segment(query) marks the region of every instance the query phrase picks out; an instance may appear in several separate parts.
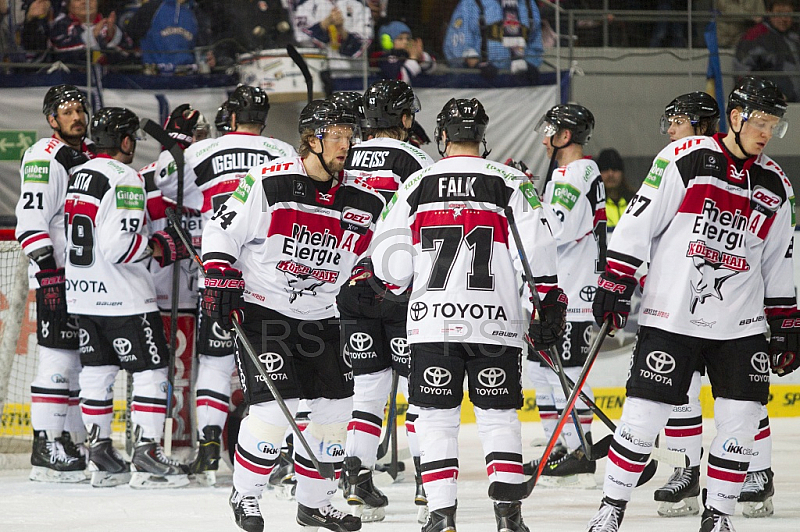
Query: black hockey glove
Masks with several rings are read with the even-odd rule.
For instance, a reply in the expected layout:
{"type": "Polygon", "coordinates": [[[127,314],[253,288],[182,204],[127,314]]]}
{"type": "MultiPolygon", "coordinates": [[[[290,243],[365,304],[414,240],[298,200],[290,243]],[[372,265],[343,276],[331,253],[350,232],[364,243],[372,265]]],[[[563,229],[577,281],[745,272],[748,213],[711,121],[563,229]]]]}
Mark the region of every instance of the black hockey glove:
{"type": "Polygon", "coordinates": [[[509,158],[503,163],[520,171],[530,178],[533,178],[533,175],[527,166],[525,162],[521,160],[516,161],[511,158],[509,158]]]}
{"type": "Polygon", "coordinates": [[[66,299],[65,269],[64,267],[55,269],[41,270],[35,274],[36,278],[39,283],[42,294],[41,303],[50,311],[54,312],[67,311],[66,299]]]}
{"type": "Polygon", "coordinates": [[[779,376],[784,376],[790,374],[800,366],[800,313],[794,313],[788,317],[774,318],[769,320],[771,335],[769,346],[771,368],[773,373],[779,376]]]}
{"type": "Polygon", "coordinates": [[[177,141],[181,148],[185,149],[194,142],[194,133],[201,115],[197,110],[192,108],[190,104],[182,104],[175,108],[172,112],[164,128],[170,137],[177,141]]]}
{"type": "Polygon", "coordinates": [[[233,314],[237,313],[240,320],[243,314],[243,296],[245,284],[240,271],[225,263],[215,262],[205,266],[205,285],[201,305],[204,314],[210,318],[218,321],[220,325],[226,328],[230,328],[233,314]]]}
{"type": "Polygon", "coordinates": [[[155,260],[163,267],[170,265],[178,261],[190,258],[190,254],[186,247],[178,235],[174,226],[167,226],[164,230],[156,232],[150,237],[150,242],[153,247],[161,250],[160,257],[158,253],[154,253],[155,260]]]}
{"type": "Polygon", "coordinates": [[[600,275],[598,279],[598,286],[593,303],[593,314],[597,323],[601,325],[610,319],[612,329],[618,329],[624,328],[631,310],[631,298],[636,286],[636,280],[629,278],[623,278],[607,272],[600,275]]]}
{"type": "Polygon", "coordinates": [[[374,275],[373,264],[370,257],[359,261],[353,269],[349,281],[343,285],[337,297],[337,305],[348,314],[362,315],[366,317],[379,317],[380,312],[377,307],[383,300],[386,293],[386,288],[383,282],[374,275]]]}
{"type": "Polygon", "coordinates": [[[539,316],[534,312],[529,329],[529,335],[534,344],[534,348],[538,350],[548,350],[562,338],[566,329],[566,315],[568,300],[566,295],[560,288],[556,288],[549,291],[542,300],[542,312],[543,316],[539,316]]]}

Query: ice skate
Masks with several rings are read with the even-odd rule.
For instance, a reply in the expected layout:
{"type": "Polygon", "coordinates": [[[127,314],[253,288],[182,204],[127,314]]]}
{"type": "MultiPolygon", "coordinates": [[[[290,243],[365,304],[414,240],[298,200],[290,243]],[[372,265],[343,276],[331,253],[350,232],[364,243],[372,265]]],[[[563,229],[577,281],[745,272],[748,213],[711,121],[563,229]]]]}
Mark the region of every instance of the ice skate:
{"type": "Polygon", "coordinates": [[[764,470],[753,472],[748,472],[738,500],[743,504],[743,516],[750,518],[758,518],[770,516],[774,514],[774,507],[772,501],[772,497],[774,493],[773,473],[770,467],[764,470]]]}
{"type": "Polygon", "coordinates": [[[361,522],[369,522],[382,521],[385,517],[384,507],[389,504],[387,497],[379,490],[375,486],[372,479],[372,470],[361,467],[361,460],[356,457],[345,457],[344,465],[347,477],[345,496],[349,505],[353,506],[354,513],[361,518],[361,522]]]}
{"type": "Polygon", "coordinates": [[[94,487],[111,487],[130,482],[130,465],[114,447],[111,438],[99,438],[100,427],[94,424],[90,429],[87,442],[89,454],[88,469],[91,473],[90,483],[94,487]]]}
{"type": "Polygon", "coordinates": [[[421,532],[456,532],[455,522],[456,506],[453,506],[436,510],[430,512],[428,519],[424,526],[422,527],[421,532]]]}
{"type": "Polygon", "coordinates": [[[141,489],[175,488],[184,486],[189,483],[188,474],[188,468],[184,465],[167,457],[159,443],[151,439],[143,437],[141,427],[136,428],[136,440],[131,465],[132,475],[129,483],[132,488],[141,489]]]}
{"type": "Polygon", "coordinates": [[[237,526],[247,532],[263,532],[264,528],[264,522],[259,505],[258,498],[254,496],[244,496],[236,491],[235,486],[229,499],[229,503],[233,511],[234,520],[237,526]]]}
{"type": "MultiPolygon", "coordinates": [[[[551,464],[553,464],[565,456],[568,452],[567,448],[559,442],[553,448],[547,460],[547,463],[545,469],[551,464]]],[[[528,463],[523,464],[523,473],[527,476],[533,475],[538,467],[540,460],[536,459],[528,463]]]]}
{"type": "Polygon", "coordinates": [[[735,532],[730,516],[723,514],[712,508],[706,507],[701,518],[701,523],[700,532],[735,532]]]}
{"type": "Polygon", "coordinates": [[[211,486],[216,483],[216,472],[219,466],[221,428],[218,426],[207,426],[203,428],[203,436],[198,443],[198,453],[195,459],[189,466],[189,473],[194,474],[200,483],[206,485],[211,486]]]}
{"type": "Polygon", "coordinates": [[[497,524],[497,528],[498,532],[530,532],[530,529],[524,524],[521,511],[521,501],[506,503],[494,503],[494,511],[497,524]]]}
{"type": "Polygon", "coordinates": [[[699,476],[699,465],[687,468],[675,468],[673,473],[665,484],[654,492],[654,500],[660,502],[657,512],[661,517],[675,517],[699,514],[700,507],[697,498],[700,493],[699,476]]]}
{"type": "Polygon", "coordinates": [[[583,449],[577,449],[552,462],[548,461],[539,479],[539,483],[544,486],[583,488],[595,488],[597,485],[594,476],[596,469],[596,462],[589,460],[585,455],[583,449]]]}
{"type": "Polygon", "coordinates": [[[361,518],[339,511],[330,504],[321,508],[310,508],[298,503],[298,510],[296,518],[297,523],[304,527],[311,527],[310,532],[316,531],[320,528],[337,532],[347,532],[361,530],[361,518]]]}
{"type": "Polygon", "coordinates": [[[427,498],[422,481],[421,474],[421,470],[420,457],[413,457],[413,460],[415,468],[415,484],[416,484],[414,501],[416,506],[418,506],[417,519],[418,523],[423,524],[427,522],[429,511],[427,505],[427,498]]]}
{"type": "Polygon", "coordinates": [[[32,467],[29,478],[34,481],[68,483],[75,483],[85,480],[84,470],[86,466],[83,458],[72,456],[67,453],[60,439],[55,437],[49,439],[46,431],[37,431],[34,436],[31,458],[32,467]]]}
{"type": "MultiPolygon", "coordinates": [[[[270,474],[268,484],[270,488],[274,490],[277,498],[289,500],[294,496],[296,489],[296,483],[294,471],[294,462],[291,456],[291,450],[281,452],[276,466],[270,474]]],[[[343,474],[341,478],[347,477],[343,474]]]]}
{"type": "Polygon", "coordinates": [[[625,508],[628,502],[604,497],[598,511],[588,524],[587,532],[616,532],[618,531],[624,516],[625,508]]]}
{"type": "Polygon", "coordinates": [[[85,463],[88,463],[88,449],[85,443],[73,441],[71,434],[67,431],[63,431],[61,436],[57,438],[62,444],[67,454],[74,457],[83,459],[85,463]]]}

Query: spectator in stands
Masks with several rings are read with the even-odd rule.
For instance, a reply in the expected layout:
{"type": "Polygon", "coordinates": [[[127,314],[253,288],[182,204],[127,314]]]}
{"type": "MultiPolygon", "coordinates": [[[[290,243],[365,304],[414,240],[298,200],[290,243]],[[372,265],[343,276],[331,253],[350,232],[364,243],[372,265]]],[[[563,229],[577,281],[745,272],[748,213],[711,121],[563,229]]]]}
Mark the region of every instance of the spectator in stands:
{"type": "Polygon", "coordinates": [[[624,163],[618,151],[612,148],[601,150],[596,159],[597,164],[606,190],[606,207],[607,227],[614,227],[626,209],[634,193],[627,182],[624,173],[624,163]]]}
{"type": "Polygon", "coordinates": [[[371,63],[380,67],[382,76],[386,79],[395,79],[403,81],[411,86],[413,78],[422,73],[429,73],[435,66],[435,58],[423,50],[422,38],[413,39],[409,26],[397,20],[380,27],[377,35],[382,51],[372,55],[371,63]]]}
{"type": "Polygon", "coordinates": [[[313,45],[343,56],[359,57],[372,39],[373,30],[371,10],[359,0],[294,0],[293,20],[295,40],[302,45],[313,45]]]}
{"type": "Polygon", "coordinates": [[[716,0],[716,7],[721,15],[736,15],[740,18],[730,19],[727,20],[723,18],[717,21],[717,35],[719,47],[735,47],[739,39],[751,25],[761,22],[762,18],[760,14],[766,11],[764,0],[716,0]]]}
{"type": "Polygon", "coordinates": [[[284,48],[289,43],[293,42],[289,13],[280,0],[206,0],[200,5],[207,18],[214,21],[212,38],[217,65],[226,66],[235,63],[237,54],[272,49],[284,48]]]}
{"type": "Polygon", "coordinates": [[[124,62],[133,56],[129,52],[133,46],[131,39],[116,25],[116,12],[112,12],[105,18],[98,10],[97,0],[68,0],[66,12],[58,15],[50,26],[49,35],[53,48],[55,58],[65,63],[80,64],[85,61],[85,51],[87,46],[93,51],[101,52],[101,56],[96,61],[102,64],[124,62]],[[91,23],[86,23],[87,18],[91,23]],[[89,7],[87,14],[87,2],[89,7]]]}
{"type": "Polygon", "coordinates": [[[50,45],[49,38],[50,26],[56,15],[60,12],[62,4],[61,0],[30,0],[23,5],[25,16],[20,35],[21,45],[26,51],[26,60],[33,62],[43,62],[50,59],[50,45]]]}
{"type": "MultiPolygon", "coordinates": [[[[128,22],[126,29],[128,34],[141,51],[143,65],[154,65],[160,74],[184,73],[196,70],[195,47],[208,44],[207,36],[198,20],[198,11],[194,0],[152,0],[143,4],[128,22]]],[[[213,51],[199,51],[198,59],[210,67],[216,65],[213,51]]]]}
{"type": "MultiPolygon", "coordinates": [[[[674,20],[659,20],[655,25],[650,42],[650,48],[665,46],[677,48],[686,47],[686,22],[674,20]]],[[[685,2],[678,0],[657,0],[657,10],[665,12],[668,16],[670,11],[679,11],[685,8],[685,2]]]]}
{"type": "Polygon", "coordinates": [[[529,0],[519,0],[515,2],[506,0],[461,0],[454,11],[445,37],[444,48],[445,57],[452,67],[479,68],[485,77],[490,78],[496,74],[498,69],[510,70],[514,73],[521,74],[528,73],[535,77],[542,62],[543,49],[540,16],[536,2],[529,0]]]}
{"type": "Polygon", "coordinates": [[[792,0],[773,0],[768,7],[769,16],[763,21],[746,32],[738,44],[734,61],[734,69],[740,73],[766,71],[787,72],[785,76],[769,77],[784,94],[789,102],[800,102],[800,36],[793,27],[793,19],[787,14],[795,11],[792,0]]]}

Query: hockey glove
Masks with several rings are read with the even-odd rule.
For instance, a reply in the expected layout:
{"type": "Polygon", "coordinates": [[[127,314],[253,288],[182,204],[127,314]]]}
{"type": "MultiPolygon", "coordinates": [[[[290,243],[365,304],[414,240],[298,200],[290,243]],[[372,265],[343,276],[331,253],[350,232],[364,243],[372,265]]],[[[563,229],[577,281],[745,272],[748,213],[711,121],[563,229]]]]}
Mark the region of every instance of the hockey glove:
{"type": "Polygon", "coordinates": [[[525,174],[529,179],[534,177],[524,161],[520,160],[516,161],[511,158],[509,158],[503,163],[520,171],[525,174]]]}
{"type": "Polygon", "coordinates": [[[362,315],[369,317],[379,317],[378,305],[382,302],[386,293],[386,288],[383,282],[374,275],[373,266],[371,258],[366,258],[359,261],[353,269],[349,280],[341,289],[337,298],[337,305],[348,314],[362,315]]]}
{"type": "Polygon", "coordinates": [[[190,258],[190,254],[186,247],[178,235],[177,230],[172,226],[168,226],[164,230],[156,232],[151,236],[150,241],[154,248],[160,248],[162,254],[154,253],[154,257],[162,267],[170,265],[178,261],[190,258]]]}
{"type": "Polygon", "coordinates": [[[637,283],[633,278],[623,278],[607,272],[600,275],[598,279],[598,288],[595,295],[593,305],[593,312],[596,322],[601,325],[610,319],[612,329],[620,329],[624,328],[631,310],[631,299],[637,283]]]}
{"type": "Polygon", "coordinates": [[[42,303],[49,311],[56,312],[62,311],[66,312],[67,307],[66,300],[65,268],[58,268],[56,269],[41,270],[35,274],[36,278],[39,283],[42,294],[42,303]]]}
{"type": "Polygon", "coordinates": [[[549,291],[543,299],[541,303],[543,316],[538,316],[535,311],[529,329],[529,335],[534,344],[534,348],[538,350],[547,350],[558,342],[563,336],[566,329],[566,315],[568,299],[565,293],[560,288],[556,288],[549,291]]]}
{"type": "Polygon", "coordinates": [[[769,346],[771,369],[777,376],[784,376],[790,374],[800,366],[800,313],[794,313],[789,316],[769,320],[771,335],[769,346]]]}
{"type": "Polygon", "coordinates": [[[174,109],[166,123],[164,128],[170,137],[176,140],[183,150],[193,143],[195,131],[201,114],[189,104],[182,104],[174,109]]]}
{"type": "Polygon", "coordinates": [[[241,320],[243,313],[243,296],[245,284],[240,271],[225,263],[213,262],[205,266],[205,285],[201,305],[204,314],[210,318],[218,321],[220,325],[230,329],[232,317],[235,312],[241,320]]]}

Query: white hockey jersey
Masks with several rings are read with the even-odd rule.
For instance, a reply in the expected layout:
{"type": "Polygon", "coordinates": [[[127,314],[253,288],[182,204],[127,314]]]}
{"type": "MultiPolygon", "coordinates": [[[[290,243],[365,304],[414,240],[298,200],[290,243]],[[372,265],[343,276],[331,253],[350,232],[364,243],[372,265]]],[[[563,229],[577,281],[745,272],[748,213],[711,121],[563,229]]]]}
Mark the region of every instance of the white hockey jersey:
{"type": "Polygon", "coordinates": [[[349,152],[345,167],[349,174],[361,179],[382,194],[386,202],[389,202],[400,185],[412,174],[433,164],[431,157],[420,149],[408,143],[391,138],[377,137],[362,142],[352,147],[349,152]]]}
{"type": "Polygon", "coordinates": [[[321,319],[334,317],[336,310],[335,298],[359,257],[366,251],[373,233],[375,223],[385,204],[380,194],[358,180],[350,179],[329,189],[308,177],[301,157],[276,160],[250,170],[231,197],[219,209],[203,229],[204,263],[224,261],[241,270],[245,281],[245,301],[267,307],[295,319],[321,319]]]}
{"type": "MultiPolygon", "coordinates": [[[[175,208],[175,203],[163,197],[162,191],[155,186],[154,178],[157,162],[153,162],[140,170],[145,186],[148,227],[151,234],[166,228],[169,223],[165,212],[168,207],[175,208]]],[[[178,299],[178,309],[185,311],[196,311],[199,296],[198,287],[198,265],[193,259],[180,261],[178,265],[180,269],[178,299]]],[[[148,267],[153,277],[157,296],[157,305],[161,311],[170,311],[172,303],[172,266],[162,268],[155,259],[150,259],[148,267]]],[[[184,209],[183,220],[183,227],[192,239],[192,244],[199,249],[202,232],[202,217],[200,212],[196,210],[184,209]]]]}
{"type": "Polygon", "coordinates": [[[146,220],[144,183],[140,175],[130,167],[107,156],[101,155],[73,171],[67,192],[65,210],[67,221],[67,260],[66,267],[68,312],[76,314],[111,316],[128,316],[157,310],[155,287],[146,263],[149,234],[146,220]]]}
{"type": "MultiPolygon", "coordinates": [[[[277,139],[246,133],[233,132],[214,139],[206,139],[193,144],[184,151],[185,165],[183,206],[200,211],[203,215],[203,221],[207,222],[219,206],[225,202],[237,187],[241,178],[252,168],[278,158],[297,156],[295,149],[289,144],[277,139]]],[[[156,185],[168,199],[176,201],[178,188],[177,171],[172,157],[166,150],[159,157],[154,178],[156,185]]]]}
{"type": "Polygon", "coordinates": [[[376,275],[400,291],[414,283],[409,305],[407,332],[409,343],[436,342],[465,342],[522,347],[529,322],[523,318],[518,291],[518,252],[505,215],[506,207],[512,208],[519,232],[524,241],[537,289],[542,297],[559,284],[556,273],[556,243],[545,221],[544,214],[534,188],[525,175],[511,167],[477,157],[456,156],[445,158],[411,176],[399,190],[383,214],[375,235],[372,257],[376,275]]]}
{"type": "MultiPolygon", "coordinates": [[[[53,247],[56,264],[60,267],[64,266],[65,235],[64,226],[64,205],[68,184],[70,171],[75,167],[85,163],[93,156],[86,148],[79,152],[55,137],[41,139],[27,149],[23,156],[20,168],[21,186],[20,197],[15,210],[17,221],[16,236],[25,254],[29,256],[35,251],[49,246],[53,247]]],[[[29,270],[29,285],[32,290],[38,288],[38,282],[35,277],[39,267],[31,260],[29,270]]]]}
{"type": "Polygon", "coordinates": [[[643,184],[621,218],[609,242],[607,271],[631,278],[650,252],[650,267],[644,289],[639,324],[689,336],[720,340],[759,334],[766,330],[766,317],[793,311],[796,307],[792,259],[792,243],[795,220],[795,200],[790,182],[778,165],[764,154],[741,161],[734,160],[717,134],[713,137],[688,137],[669,144],[658,154],[643,184]]]}
{"type": "Polygon", "coordinates": [[[606,240],[605,189],[596,163],[589,158],[582,158],[555,169],[545,188],[543,196],[543,205],[558,247],[558,269],[560,285],[567,295],[569,302],[567,312],[568,321],[582,322],[593,321],[592,306],[598,276],[605,268],[606,240]]]}

